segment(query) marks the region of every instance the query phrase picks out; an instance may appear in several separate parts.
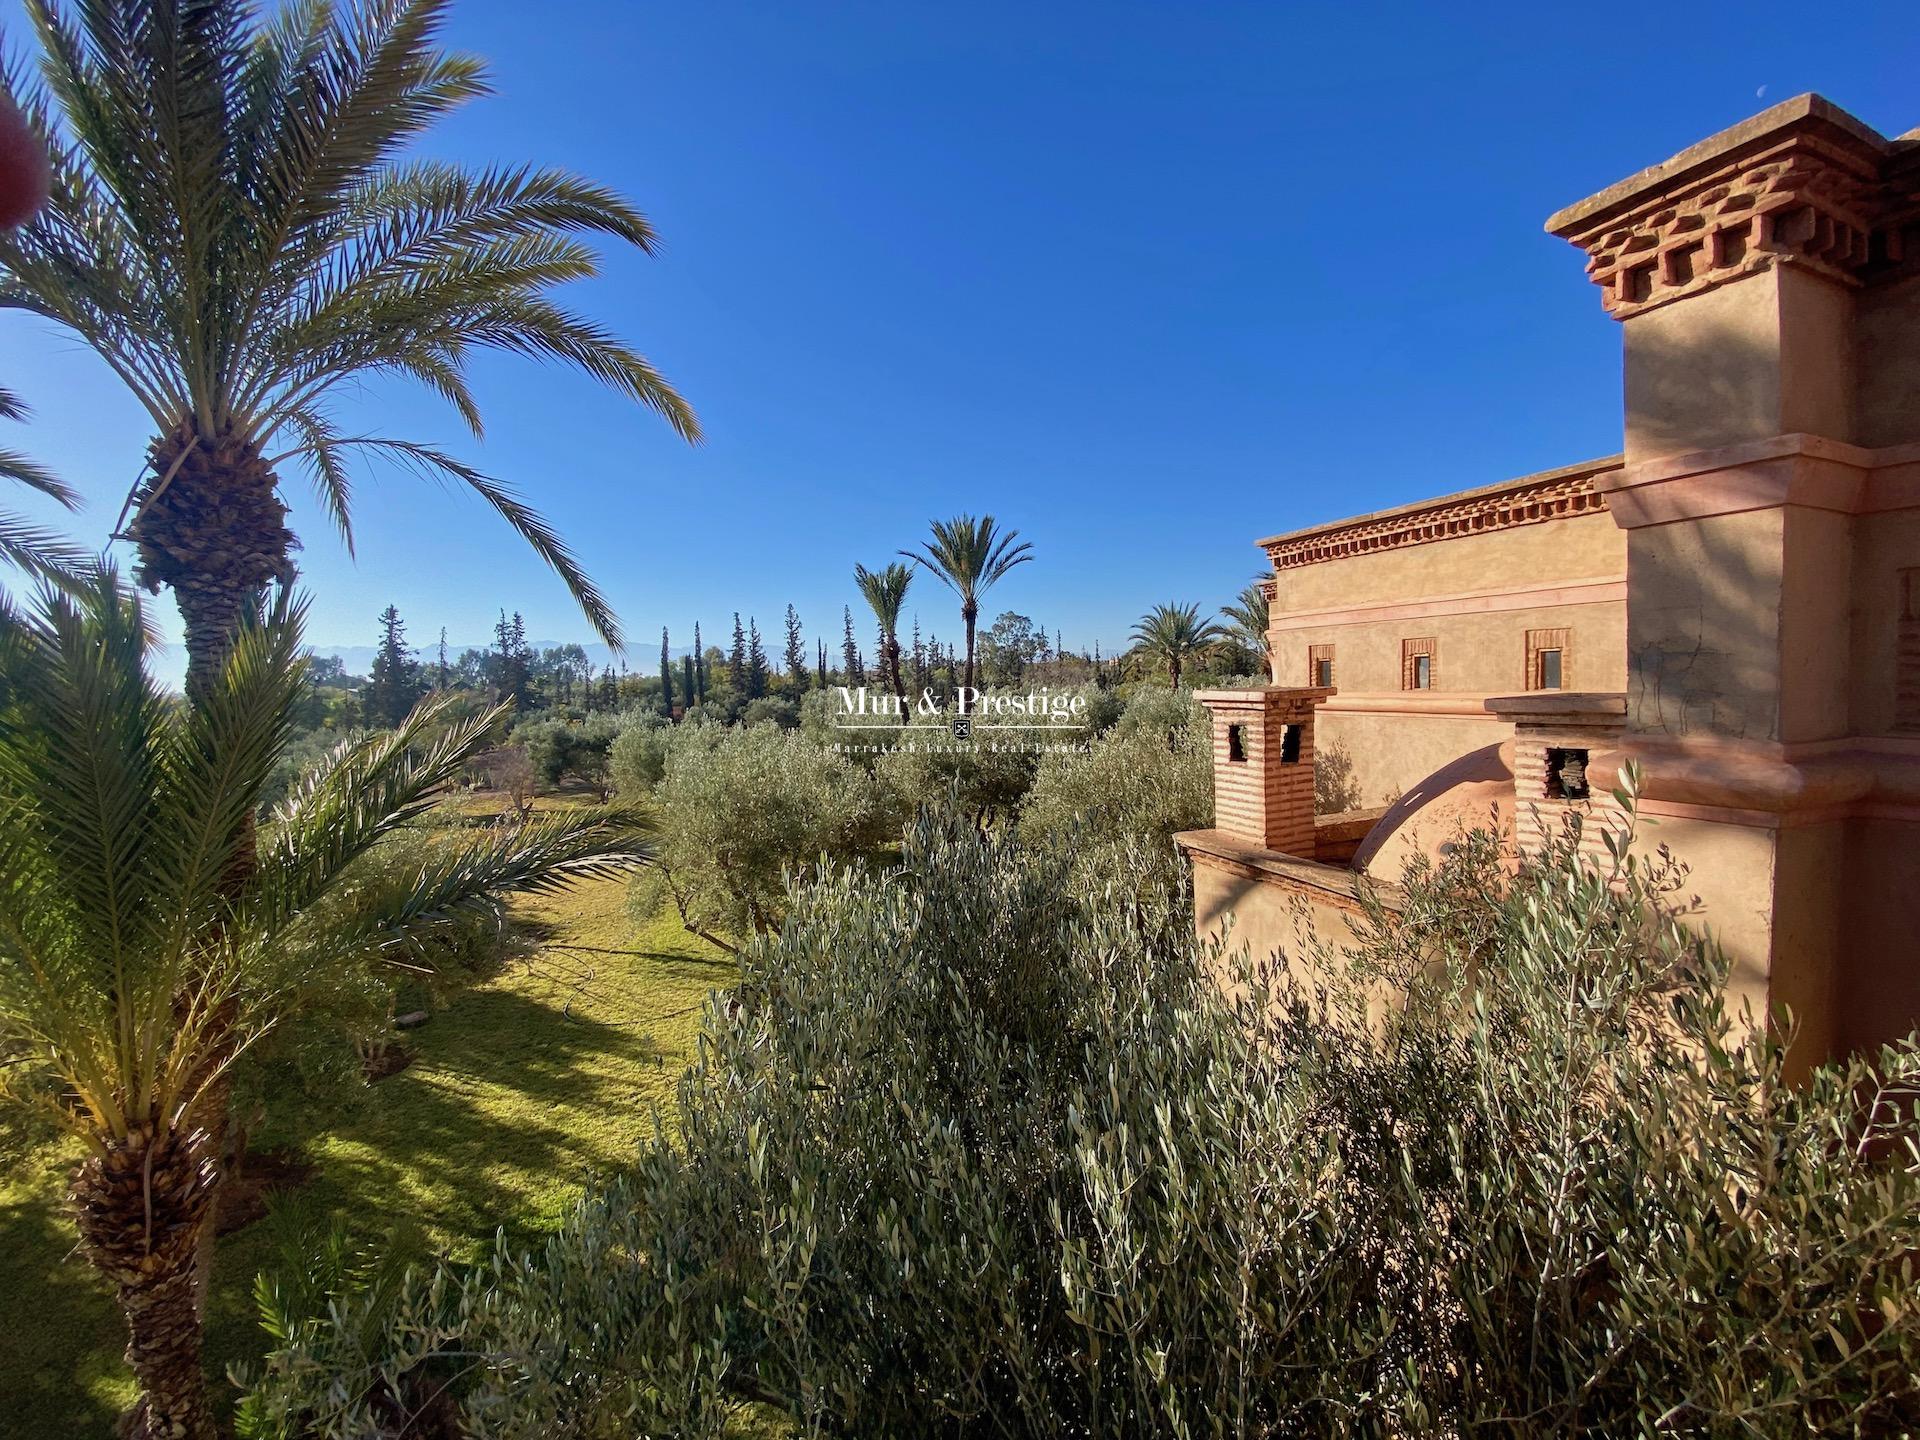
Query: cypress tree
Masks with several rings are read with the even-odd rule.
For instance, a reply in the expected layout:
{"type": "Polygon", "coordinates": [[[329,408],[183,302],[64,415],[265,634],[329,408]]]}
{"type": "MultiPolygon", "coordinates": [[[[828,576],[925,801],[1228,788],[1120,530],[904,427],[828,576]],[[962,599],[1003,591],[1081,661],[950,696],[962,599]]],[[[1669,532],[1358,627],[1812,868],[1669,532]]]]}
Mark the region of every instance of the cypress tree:
{"type": "Polygon", "coordinates": [[[797,688],[805,689],[807,681],[807,669],[800,620],[794,607],[790,603],[786,608],[785,631],[785,668],[797,688]]]}
{"type": "Polygon", "coordinates": [[[696,703],[693,699],[696,693],[695,666],[692,655],[682,656],[682,669],[683,691],[689,705],[696,703]]]}
{"type": "Polygon", "coordinates": [[[824,689],[828,686],[828,674],[824,639],[818,639],[817,644],[817,679],[819,688],[824,689]]]}
{"type": "Polygon", "coordinates": [[[769,664],[756,621],[749,616],[747,691],[749,698],[760,698],[767,693],[769,674],[769,664]]]}
{"type": "Polygon", "coordinates": [[[694,647],[694,677],[692,690],[698,703],[705,703],[707,690],[706,679],[706,666],[700,624],[696,620],[694,647]]]}
{"type": "Polygon", "coordinates": [[[662,688],[662,701],[664,710],[671,718],[675,700],[672,669],[669,647],[669,632],[667,627],[663,626],[660,665],[662,688]]]}
{"type": "Polygon", "coordinates": [[[734,612],[732,643],[728,659],[728,678],[730,686],[737,695],[743,695],[745,691],[747,661],[745,632],[741,623],[739,612],[734,612]]]}
{"type": "Polygon", "coordinates": [[[844,607],[844,620],[843,659],[846,681],[850,686],[864,681],[864,669],[855,636],[850,607],[844,607]]]}

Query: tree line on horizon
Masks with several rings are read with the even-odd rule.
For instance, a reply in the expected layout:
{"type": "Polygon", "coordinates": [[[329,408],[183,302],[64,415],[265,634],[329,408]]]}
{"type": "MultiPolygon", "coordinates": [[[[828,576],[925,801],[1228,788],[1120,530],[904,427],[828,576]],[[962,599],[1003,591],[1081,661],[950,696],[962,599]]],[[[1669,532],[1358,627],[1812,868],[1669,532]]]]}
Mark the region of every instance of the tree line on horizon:
{"type": "MultiPolygon", "coordinates": [[[[776,696],[796,699],[812,688],[880,682],[907,708],[908,695],[931,691],[947,699],[987,686],[1017,683],[1034,667],[1054,667],[1053,678],[1109,682],[1144,664],[1162,666],[1176,690],[1194,661],[1226,646],[1240,668],[1263,669],[1267,662],[1268,593],[1259,577],[1219,612],[1205,613],[1198,604],[1160,604],[1143,614],[1132,630],[1133,648],[1114,660],[1102,655],[1098,642],[1079,654],[1024,614],[1003,610],[982,636],[977,628],[982,596],[1011,570],[1033,558],[1032,546],[988,516],[963,515],[931,523],[931,541],[876,570],[857,563],[852,574],[876,626],[873,660],[860,642],[851,605],[843,606],[842,635],[834,666],[824,637],[809,650],[801,618],[792,603],[785,606],[782,654],[775,666],[756,618],[734,611],[729,646],[707,645],[696,620],[692,648],[674,660],[670,627],[662,626],[657,673],[649,676],[609,662],[596,671],[581,645],[530,646],[521,613],[500,611],[492,647],[467,647],[450,660],[444,627],[433,659],[409,645],[397,606],[384,609],[371,672],[359,690],[361,713],[341,717],[387,729],[400,723],[418,700],[437,691],[466,688],[513,702],[516,713],[553,709],[593,712],[645,706],[675,718],[705,706],[721,683],[734,707],[776,696]],[[917,612],[907,640],[899,633],[912,580],[922,569],[940,579],[959,598],[965,649],[922,632],[917,612]]],[[[352,689],[342,661],[318,656],[315,669],[321,685],[352,689]]]]}

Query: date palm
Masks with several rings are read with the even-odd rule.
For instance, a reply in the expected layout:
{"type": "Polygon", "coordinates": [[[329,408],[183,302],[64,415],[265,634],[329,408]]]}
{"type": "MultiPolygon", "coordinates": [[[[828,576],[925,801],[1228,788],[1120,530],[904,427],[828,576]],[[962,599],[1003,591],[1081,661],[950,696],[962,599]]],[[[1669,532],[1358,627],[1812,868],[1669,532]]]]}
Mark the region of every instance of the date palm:
{"type": "Polygon", "coordinates": [[[51,154],[50,199],[35,220],[0,237],[0,305],[35,313],[72,333],[104,360],[146,410],[156,431],[118,529],[137,545],[141,581],[171,588],[184,618],[190,686],[212,682],[243,614],[267,585],[293,573],[282,466],[300,467],[351,549],[350,456],[365,455],[474,488],[559,573],[601,635],[617,643],[617,625],[603,597],[550,526],[510,489],[439,448],[403,439],[341,432],[330,407],[337,396],[365,381],[399,376],[428,387],[478,435],[483,421],[467,375],[475,352],[496,349],[572,366],[662,414],[683,437],[699,436],[692,409],[647,361],[603,328],[557,303],[556,286],[597,273],[597,255],[579,237],[595,232],[651,252],[656,238],[647,220],[614,192],[554,168],[466,168],[401,154],[445,114],[488,89],[482,64],[436,45],[449,0],[368,0],[342,10],[329,0],[290,0],[267,11],[247,0],[24,0],[41,48],[39,78],[12,70],[4,83],[51,154]]]}
{"type": "Polygon", "coordinates": [[[964,687],[969,696],[974,691],[976,670],[976,629],[981,595],[1015,566],[1033,559],[1031,542],[1018,542],[1018,531],[999,531],[993,516],[962,515],[947,521],[931,523],[931,539],[917,550],[902,550],[900,555],[933,571],[960,598],[965,637],[964,687]]]}
{"type": "Polygon", "coordinates": [[[202,1102],[254,1043],[298,1014],[306,1002],[372,963],[417,958],[415,946],[462,912],[497,909],[506,893],[547,890],[628,867],[644,854],[639,835],[624,823],[581,811],[452,843],[415,846],[401,878],[356,876],[356,860],[419,814],[481,747],[497,713],[454,722],[445,701],[423,703],[395,732],[338,746],[274,814],[257,862],[238,887],[227,876],[304,692],[298,608],[284,601],[265,620],[242,619],[225,662],[182,705],[164,694],[141,665],[146,617],[107,571],[86,603],[48,590],[31,616],[0,609],[0,1074],[13,1098],[39,1104],[85,1146],[69,1192],[84,1254],[112,1285],[130,1330],[128,1357],[141,1394],[133,1434],[207,1440],[215,1433],[203,1376],[195,1265],[221,1174],[202,1102]]]}
{"type": "MultiPolygon", "coordinates": [[[[40,580],[62,586],[78,584],[91,565],[91,559],[70,541],[13,513],[0,511],[0,559],[40,580]]],[[[0,477],[47,496],[71,511],[80,502],[75,492],[34,461],[14,450],[0,448],[0,477]]],[[[8,391],[0,390],[0,420],[24,420],[27,409],[8,391]]]]}
{"type": "Polygon", "coordinates": [[[1202,651],[1224,638],[1227,633],[1209,619],[1202,621],[1200,606],[1162,604],[1143,615],[1134,628],[1132,637],[1144,657],[1164,662],[1168,668],[1172,690],[1178,690],[1186,663],[1202,651]]]}
{"type": "Polygon", "coordinates": [[[1263,666],[1271,671],[1270,601],[1266,578],[1257,575],[1252,583],[1243,588],[1234,602],[1222,607],[1222,614],[1232,622],[1228,633],[1260,659],[1263,666]]]}
{"type": "Polygon", "coordinates": [[[880,631],[883,664],[893,691],[900,704],[900,721],[904,726],[910,719],[900,663],[901,649],[898,638],[898,623],[913,573],[911,567],[895,562],[878,572],[869,571],[864,565],[856,564],[854,573],[859,588],[876,617],[880,631]]]}

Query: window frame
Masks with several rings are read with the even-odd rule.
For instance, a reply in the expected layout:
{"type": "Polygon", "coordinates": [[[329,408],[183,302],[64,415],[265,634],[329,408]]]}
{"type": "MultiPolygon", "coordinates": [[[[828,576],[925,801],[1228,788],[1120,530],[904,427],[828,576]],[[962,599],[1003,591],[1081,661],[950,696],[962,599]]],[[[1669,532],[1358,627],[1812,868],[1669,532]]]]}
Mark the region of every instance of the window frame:
{"type": "Polygon", "coordinates": [[[1425,636],[1402,639],[1401,689],[1407,692],[1426,691],[1430,692],[1438,688],[1437,637],[1425,636]],[[1419,674],[1418,660],[1426,659],[1426,685],[1418,684],[1419,674]]]}
{"type": "Polygon", "coordinates": [[[1329,644],[1309,645],[1307,672],[1308,685],[1313,688],[1330,688],[1334,686],[1335,666],[1335,645],[1329,644]],[[1322,664],[1326,667],[1327,677],[1324,681],[1319,677],[1322,664]]]}
{"type": "Polygon", "coordinates": [[[1525,638],[1524,684],[1527,691],[1566,692],[1571,686],[1572,660],[1571,627],[1550,627],[1527,630],[1525,638]],[[1559,684],[1550,690],[1544,683],[1543,655],[1550,651],[1558,651],[1560,658],[1559,684]]]}

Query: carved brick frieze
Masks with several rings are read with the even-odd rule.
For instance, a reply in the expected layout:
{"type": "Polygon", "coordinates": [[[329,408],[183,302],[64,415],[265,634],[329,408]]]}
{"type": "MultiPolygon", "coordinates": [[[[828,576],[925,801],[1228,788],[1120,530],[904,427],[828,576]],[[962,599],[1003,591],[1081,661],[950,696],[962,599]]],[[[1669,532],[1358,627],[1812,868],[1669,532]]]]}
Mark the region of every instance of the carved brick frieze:
{"type": "Polygon", "coordinates": [[[1620,319],[1777,266],[1799,266],[1853,287],[1912,266],[1914,168],[1905,143],[1885,141],[1811,96],[1782,106],[1552,218],[1548,229],[1586,252],[1588,276],[1601,287],[1606,310],[1620,319]]]}
{"type": "Polygon", "coordinates": [[[1276,571],[1337,558],[1491,532],[1606,511],[1606,499],[1592,484],[1597,470],[1618,468],[1611,463],[1570,475],[1558,471],[1550,478],[1520,482],[1497,491],[1438,501],[1381,516],[1275,538],[1262,543],[1276,571]]]}

